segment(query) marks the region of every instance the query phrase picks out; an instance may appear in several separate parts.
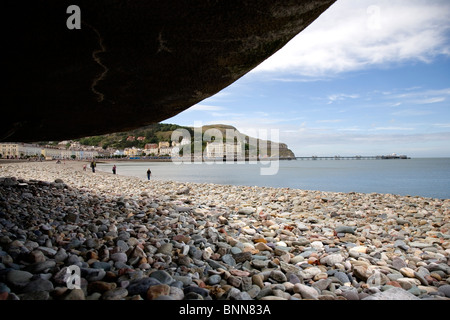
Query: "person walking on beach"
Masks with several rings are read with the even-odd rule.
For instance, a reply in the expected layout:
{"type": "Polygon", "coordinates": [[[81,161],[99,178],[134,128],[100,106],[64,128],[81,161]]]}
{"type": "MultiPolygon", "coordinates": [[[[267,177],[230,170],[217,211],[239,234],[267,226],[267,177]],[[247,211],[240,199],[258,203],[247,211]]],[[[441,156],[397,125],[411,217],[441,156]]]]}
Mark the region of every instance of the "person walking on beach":
{"type": "Polygon", "coordinates": [[[114,165],[112,169],[113,174],[116,174],[116,165],[114,165]]]}
{"type": "Polygon", "coordinates": [[[93,174],[94,172],[95,174],[95,169],[96,165],[95,161],[92,161],[90,166],[91,166],[93,174]]]}
{"type": "Polygon", "coordinates": [[[150,180],[151,172],[151,171],[149,168],[147,171],[147,176],[148,180],[150,180]]]}

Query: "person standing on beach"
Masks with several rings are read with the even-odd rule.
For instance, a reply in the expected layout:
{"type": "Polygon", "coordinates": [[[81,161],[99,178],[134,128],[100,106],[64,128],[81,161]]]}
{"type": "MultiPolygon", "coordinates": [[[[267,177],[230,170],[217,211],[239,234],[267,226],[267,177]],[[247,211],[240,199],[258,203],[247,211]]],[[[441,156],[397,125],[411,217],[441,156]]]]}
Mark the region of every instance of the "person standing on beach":
{"type": "Polygon", "coordinates": [[[116,165],[114,165],[112,169],[113,174],[116,174],[116,165]]]}
{"type": "Polygon", "coordinates": [[[94,172],[95,174],[95,169],[96,165],[95,161],[92,161],[90,166],[91,166],[93,174],[94,172]]]}
{"type": "Polygon", "coordinates": [[[147,171],[147,176],[148,180],[150,180],[151,172],[151,171],[149,168],[147,171]]]}
{"type": "Polygon", "coordinates": [[[83,171],[86,171],[86,167],[87,167],[85,163],[83,166],[83,171]]]}

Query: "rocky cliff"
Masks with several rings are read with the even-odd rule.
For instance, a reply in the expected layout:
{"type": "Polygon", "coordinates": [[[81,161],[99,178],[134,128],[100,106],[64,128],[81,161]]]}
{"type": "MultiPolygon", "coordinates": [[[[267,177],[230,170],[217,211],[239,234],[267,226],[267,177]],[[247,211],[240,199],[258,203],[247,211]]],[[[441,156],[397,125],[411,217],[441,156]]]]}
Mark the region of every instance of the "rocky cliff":
{"type": "Polygon", "coordinates": [[[228,86],[270,56],[311,23],[332,4],[335,0],[298,0],[186,1],[78,0],[80,29],[68,29],[68,20],[77,18],[66,11],[73,1],[61,0],[36,0],[25,3],[18,1],[2,1],[2,74],[6,82],[2,96],[2,125],[0,129],[0,141],[63,140],[133,129],[169,118],[228,86]]]}

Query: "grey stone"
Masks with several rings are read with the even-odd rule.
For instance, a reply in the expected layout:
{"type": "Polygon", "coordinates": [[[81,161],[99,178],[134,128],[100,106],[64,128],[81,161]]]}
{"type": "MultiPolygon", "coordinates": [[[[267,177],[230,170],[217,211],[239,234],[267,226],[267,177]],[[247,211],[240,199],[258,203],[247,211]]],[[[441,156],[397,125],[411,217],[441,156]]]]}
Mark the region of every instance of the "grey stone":
{"type": "Polygon", "coordinates": [[[106,271],[110,271],[112,266],[111,265],[110,263],[101,261],[96,261],[92,263],[91,267],[95,269],[102,269],[106,271]]]}
{"type": "Polygon", "coordinates": [[[337,278],[342,284],[349,283],[350,281],[350,280],[347,275],[346,273],[339,271],[337,272],[335,272],[333,276],[337,278]]]}
{"type": "Polygon", "coordinates": [[[289,282],[293,284],[300,283],[301,283],[300,277],[298,275],[294,274],[289,274],[289,282]]]}
{"type": "Polygon", "coordinates": [[[422,274],[418,272],[414,272],[414,274],[415,278],[416,278],[420,281],[422,285],[427,286],[429,285],[428,282],[422,274]]]}
{"type": "Polygon", "coordinates": [[[319,293],[315,288],[299,283],[298,283],[294,285],[294,292],[296,293],[300,293],[303,299],[318,299],[319,295],[319,293]]]}
{"type": "Polygon", "coordinates": [[[438,288],[438,291],[442,293],[447,297],[450,298],[450,285],[446,285],[448,284],[444,285],[443,285],[438,288]]]}
{"type": "Polygon", "coordinates": [[[111,259],[115,262],[121,262],[126,263],[128,259],[126,253],[120,252],[116,252],[118,253],[114,253],[111,255],[111,259]]]}
{"type": "Polygon", "coordinates": [[[422,293],[422,292],[417,286],[413,286],[412,288],[408,290],[408,292],[416,296],[420,296],[422,293]]]}
{"type": "Polygon", "coordinates": [[[267,268],[269,261],[267,260],[263,260],[255,259],[251,261],[253,268],[262,269],[267,268]]]}
{"type": "Polygon", "coordinates": [[[91,282],[93,281],[97,281],[101,280],[105,277],[106,273],[106,271],[102,269],[86,268],[81,268],[81,276],[85,278],[87,280],[91,282]]]}
{"type": "Polygon", "coordinates": [[[335,228],[335,232],[338,233],[346,233],[355,234],[355,227],[347,226],[339,226],[335,228]]]}
{"type": "Polygon", "coordinates": [[[183,276],[175,275],[173,276],[174,280],[182,282],[184,286],[189,286],[193,282],[191,277],[189,276],[183,276]]]}
{"type": "Polygon", "coordinates": [[[170,296],[165,295],[161,295],[151,300],[176,300],[175,298],[169,295],[170,296]]]}
{"type": "Polygon", "coordinates": [[[238,214],[248,215],[252,214],[256,212],[256,209],[251,207],[243,207],[245,208],[241,208],[238,210],[238,214]]]}
{"type": "Polygon", "coordinates": [[[190,246],[189,253],[189,255],[193,258],[197,259],[201,259],[202,257],[202,250],[199,249],[194,246],[190,246]]]}
{"type": "Polygon", "coordinates": [[[174,280],[172,276],[167,272],[163,270],[159,270],[152,272],[150,275],[151,278],[154,278],[158,280],[161,284],[165,284],[170,285],[174,280]]]}
{"type": "Polygon", "coordinates": [[[4,283],[0,282],[0,293],[6,292],[9,293],[11,292],[11,289],[4,283]]]}
{"type": "Polygon", "coordinates": [[[231,254],[233,255],[237,254],[242,253],[242,249],[241,249],[237,247],[232,247],[230,250],[231,254]]]}
{"type": "Polygon", "coordinates": [[[175,300],[182,300],[184,297],[184,293],[182,289],[183,288],[179,288],[172,286],[170,288],[170,292],[169,296],[171,297],[175,300]]]}
{"type": "Polygon", "coordinates": [[[310,244],[310,240],[309,240],[306,238],[298,238],[297,240],[293,241],[293,245],[300,246],[308,246],[310,244]]]}
{"type": "Polygon", "coordinates": [[[153,285],[156,285],[161,284],[156,278],[150,277],[146,277],[148,278],[144,278],[136,280],[131,281],[129,285],[126,288],[130,296],[137,295],[146,296],[149,287],[153,285]]]}
{"type": "Polygon", "coordinates": [[[184,292],[185,296],[190,293],[194,293],[198,294],[204,298],[208,297],[209,295],[209,290],[191,285],[185,288],[184,287],[184,292]]]}
{"type": "Polygon", "coordinates": [[[328,287],[332,282],[332,280],[328,278],[326,279],[322,279],[313,283],[312,286],[312,287],[317,289],[321,292],[322,290],[326,290],[328,287]]]}
{"type": "Polygon", "coordinates": [[[363,300],[420,300],[419,298],[405,290],[404,289],[395,287],[387,290],[383,292],[379,292],[362,299],[363,300]]]}
{"type": "Polygon", "coordinates": [[[81,289],[73,289],[62,299],[65,300],[86,300],[85,294],[83,290],[81,289]]]}
{"type": "Polygon", "coordinates": [[[326,265],[331,266],[331,267],[335,265],[344,261],[344,257],[340,254],[336,253],[337,254],[331,254],[325,257],[320,259],[320,263],[326,265]]]}
{"type": "Polygon", "coordinates": [[[172,255],[173,245],[172,243],[165,243],[161,245],[159,249],[158,247],[158,252],[167,255],[172,255]]]}
{"type": "Polygon", "coordinates": [[[342,293],[342,296],[346,298],[348,300],[360,300],[357,289],[352,287],[346,287],[344,286],[340,288],[342,293]]]}
{"type": "Polygon", "coordinates": [[[231,254],[226,254],[222,256],[221,260],[228,265],[233,267],[236,266],[236,261],[231,254]]]}
{"type": "Polygon", "coordinates": [[[79,215],[76,213],[69,213],[64,217],[64,221],[67,222],[74,223],[78,223],[79,221],[79,215]]]}
{"type": "Polygon", "coordinates": [[[394,257],[392,260],[392,267],[397,270],[401,270],[400,269],[407,266],[406,262],[402,259],[398,257],[394,257]]]}
{"type": "Polygon", "coordinates": [[[261,290],[261,288],[260,287],[256,285],[252,285],[251,288],[246,291],[250,296],[253,299],[257,297],[261,290]]]}
{"type": "Polygon", "coordinates": [[[48,260],[41,262],[37,262],[33,264],[26,267],[26,270],[36,274],[37,273],[41,273],[45,272],[50,269],[56,266],[56,262],[53,260],[48,260]]]}
{"type": "Polygon", "coordinates": [[[425,243],[417,241],[411,241],[413,242],[409,242],[409,246],[419,248],[423,248],[421,249],[428,247],[430,247],[430,244],[429,243],[425,243]]]}
{"type": "Polygon", "coordinates": [[[242,278],[240,277],[235,276],[231,275],[232,276],[229,276],[227,280],[229,284],[237,288],[239,288],[241,286],[242,282],[242,278]]]}
{"type": "Polygon", "coordinates": [[[54,287],[52,282],[44,279],[38,278],[38,279],[31,281],[24,287],[23,292],[29,292],[46,291],[50,291],[54,290],[54,287]]]}
{"type": "Polygon", "coordinates": [[[226,269],[228,268],[224,265],[218,262],[211,259],[207,259],[204,261],[208,262],[208,263],[211,267],[215,269],[222,268],[226,269]]]}
{"type": "Polygon", "coordinates": [[[280,266],[281,270],[285,272],[286,273],[291,273],[296,275],[299,276],[302,269],[299,267],[295,265],[288,263],[285,262],[281,260],[280,262],[280,266]]]}
{"type": "Polygon", "coordinates": [[[55,249],[41,246],[37,248],[39,249],[37,250],[39,250],[45,254],[45,255],[50,256],[52,257],[56,255],[57,251],[55,249]]]}
{"type": "Polygon", "coordinates": [[[280,283],[286,282],[287,280],[286,276],[285,275],[282,271],[277,270],[273,270],[270,275],[271,278],[280,283]]]}
{"type": "Polygon", "coordinates": [[[33,274],[29,272],[20,270],[12,270],[7,273],[6,278],[7,282],[15,286],[23,287],[27,284],[28,284],[31,279],[33,276],[33,274]]]}
{"type": "Polygon", "coordinates": [[[235,259],[236,263],[239,263],[252,260],[252,254],[249,252],[240,252],[242,253],[234,254],[233,257],[235,259]]]}
{"type": "Polygon", "coordinates": [[[208,282],[210,285],[214,285],[219,284],[222,279],[220,275],[213,275],[208,278],[208,282]]]}
{"type": "Polygon", "coordinates": [[[129,246],[125,241],[120,239],[121,240],[118,240],[116,244],[117,246],[118,247],[119,247],[122,252],[126,252],[129,248],[129,246]]]}
{"type": "Polygon", "coordinates": [[[240,292],[234,295],[233,296],[234,299],[237,300],[253,300],[249,293],[245,292],[240,292]]]}
{"type": "Polygon", "coordinates": [[[124,298],[128,295],[128,290],[124,288],[120,287],[110,290],[109,290],[104,293],[103,292],[102,299],[105,300],[120,300],[124,298]]]}
{"type": "Polygon", "coordinates": [[[22,300],[49,300],[50,296],[49,292],[47,291],[31,291],[33,292],[29,292],[22,294],[19,295],[21,301],[22,300]]]}
{"type": "Polygon", "coordinates": [[[397,247],[406,251],[410,248],[403,240],[396,240],[394,243],[394,247],[397,247]]]}
{"type": "Polygon", "coordinates": [[[195,292],[189,292],[185,294],[184,299],[185,300],[204,300],[203,296],[195,292]]]}
{"type": "Polygon", "coordinates": [[[258,300],[266,296],[272,295],[272,288],[268,286],[267,286],[263,288],[262,288],[258,294],[257,295],[256,299],[258,300]]]}

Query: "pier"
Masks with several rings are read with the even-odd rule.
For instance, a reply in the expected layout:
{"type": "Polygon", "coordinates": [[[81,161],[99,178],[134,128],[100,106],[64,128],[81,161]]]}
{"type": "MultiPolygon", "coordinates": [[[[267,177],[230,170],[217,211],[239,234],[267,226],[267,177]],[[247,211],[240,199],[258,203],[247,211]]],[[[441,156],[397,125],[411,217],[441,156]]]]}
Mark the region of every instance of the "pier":
{"type": "Polygon", "coordinates": [[[393,155],[371,156],[320,156],[300,157],[296,157],[297,160],[374,160],[395,159],[411,159],[405,155],[397,155],[393,154],[393,155]]]}

